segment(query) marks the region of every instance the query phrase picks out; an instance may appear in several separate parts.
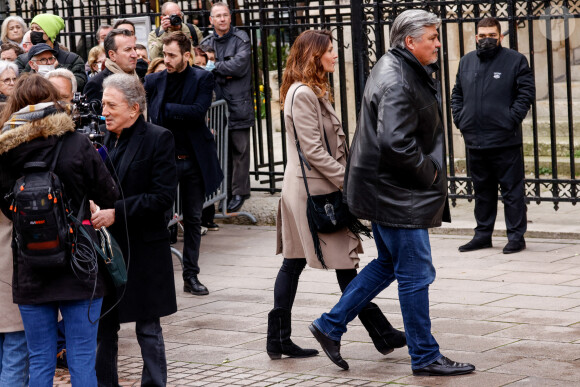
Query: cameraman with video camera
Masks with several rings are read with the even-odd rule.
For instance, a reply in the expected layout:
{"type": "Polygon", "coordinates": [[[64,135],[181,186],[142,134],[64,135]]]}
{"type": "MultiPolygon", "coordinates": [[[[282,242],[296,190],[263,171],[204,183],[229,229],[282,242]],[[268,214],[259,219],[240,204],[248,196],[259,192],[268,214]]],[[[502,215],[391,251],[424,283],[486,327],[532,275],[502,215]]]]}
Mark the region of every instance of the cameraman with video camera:
{"type": "Polygon", "coordinates": [[[163,45],[162,41],[164,37],[173,32],[180,31],[184,33],[192,42],[193,47],[197,47],[203,38],[203,36],[199,28],[191,24],[182,22],[184,16],[178,4],[174,2],[165,2],[162,6],[161,11],[162,15],[161,20],[161,26],[152,31],[148,37],[148,41],[149,55],[151,60],[164,57],[162,51],[163,45]]]}

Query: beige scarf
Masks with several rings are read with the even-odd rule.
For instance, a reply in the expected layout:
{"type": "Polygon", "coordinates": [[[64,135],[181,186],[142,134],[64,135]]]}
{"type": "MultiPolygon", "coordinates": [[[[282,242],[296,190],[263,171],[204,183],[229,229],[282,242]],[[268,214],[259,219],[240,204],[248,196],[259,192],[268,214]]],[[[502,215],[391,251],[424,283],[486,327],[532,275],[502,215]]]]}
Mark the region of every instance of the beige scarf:
{"type": "Polygon", "coordinates": [[[127,73],[119,67],[119,65],[111,60],[112,59],[107,58],[105,62],[105,67],[109,69],[112,73],[117,74],[126,74],[131,75],[138,78],[138,76],[135,70],[134,69],[131,73],[127,73]]]}

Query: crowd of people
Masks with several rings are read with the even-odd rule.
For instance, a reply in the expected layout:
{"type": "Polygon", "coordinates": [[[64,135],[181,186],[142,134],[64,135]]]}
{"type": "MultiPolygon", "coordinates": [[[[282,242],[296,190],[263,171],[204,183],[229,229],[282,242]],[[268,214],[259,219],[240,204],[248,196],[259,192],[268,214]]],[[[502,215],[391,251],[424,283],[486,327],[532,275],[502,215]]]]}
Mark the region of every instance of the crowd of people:
{"type": "MultiPolygon", "coordinates": [[[[118,332],[121,323],[134,321],[143,358],[142,384],[162,386],[168,381],[160,317],[174,313],[177,309],[168,225],[179,186],[182,203],[184,234],[183,291],[202,296],[210,293],[199,279],[199,252],[203,227],[220,230],[214,219],[215,208],[203,209],[205,197],[215,191],[224,178],[217,155],[214,133],[207,126],[206,114],[215,98],[225,99],[231,112],[229,125],[243,135],[232,135],[230,154],[233,161],[230,172],[238,175],[224,205],[230,211],[237,211],[249,195],[249,129],[254,123],[254,112],[251,104],[250,44],[248,35],[232,26],[228,5],[217,1],[211,9],[211,18],[219,18],[219,26],[211,33],[218,41],[205,38],[196,26],[186,23],[178,4],[166,1],[161,8],[161,25],[149,34],[147,45],[138,44],[134,25],[130,20],[120,19],[113,25],[101,25],[96,32],[97,45],[89,50],[87,62],[58,42],[58,35],[65,27],[64,19],[55,14],[37,14],[28,25],[18,16],[9,17],[2,23],[0,73],[0,99],[3,104],[0,139],[0,184],[4,195],[33,162],[47,167],[54,156],[54,173],[61,177],[70,201],[70,211],[86,229],[107,228],[122,249],[128,272],[128,282],[122,287],[114,286],[101,260],[93,263],[99,269],[80,273],[77,255],[83,252],[83,244],[75,239],[69,266],[40,270],[32,266],[15,239],[3,245],[2,264],[15,270],[2,272],[10,287],[3,290],[0,302],[13,319],[2,325],[0,385],[51,386],[57,360],[68,364],[74,386],[118,386],[117,365],[118,332]],[[77,129],[71,114],[77,101],[75,93],[81,94],[104,122],[105,137],[95,145],[77,129]]],[[[2,201],[2,240],[14,235],[8,201],[2,201]]],[[[93,231],[87,234],[95,241],[97,237],[93,231]]]]}
{"type": "MultiPolygon", "coordinates": [[[[250,130],[255,120],[251,94],[251,49],[249,35],[233,26],[229,5],[215,1],[209,14],[213,30],[206,38],[196,26],[186,22],[177,2],[164,2],[159,26],[149,33],[147,46],[138,44],[133,23],[124,18],[96,30],[97,45],[90,50],[86,62],[56,41],[66,23],[56,14],[38,14],[27,26],[19,16],[8,17],[1,26],[0,101],[4,103],[0,123],[0,188],[3,198],[27,169],[51,166],[66,187],[71,210],[89,239],[97,240],[96,230],[107,228],[122,250],[128,273],[127,284],[115,286],[102,261],[94,254],[94,270],[79,274],[78,257],[85,250],[77,239],[69,265],[40,270],[30,264],[12,235],[12,208],[6,200],[1,202],[0,307],[5,318],[0,325],[0,386],[51,386],[58,355],[65,352],[73,386],[116,386],[119,324],[133,321],[143,360],[141,385],[164,386],[167,382],[167,365],[160,318],[178,311],[168,226],[178,188],[183,214],[183,291],[202,297],[210,291],[200,280],[199,254],[203,227],[218,231],[213,207],[203,210],[204,199],[228,177],[227,211],[238,211],[249,196],[250,130]],[[69,105],[78,91],[89,101],[99,101],[96,113],[104,120],[104,137],[96,146],[75,128],[69,105]],[[206,113],[215,99],[225,99],[229,110],[228,171],[221,171],[214,134],[207,124],[206,113]]],[[[284,257],[274,285],[274,305],[268,316],[266,351],[272,360],[286,356],[304,359],[319,354],[316,349],[302,349],[291,341],[291,313],[301,273],[306,266],[335,270],[342,296],[338,304],[308,327],[326,354],[341,369],[350,367],[340,354],[340,339],[349,321],[358,316],[381,355],[407,345],[415,375],[455,375],[473,372],[474,365],[452,361],[442,355],[430,329],[428,288],[435,278],[427,229],[449,219],[442,119],[433,73],[438,58],[440,18],[426,11],[409,9],[397,17],[390,32],[391,47],[372,70],[365,89],[357,130],[349,151],[339,117],[334,110],[329,74],[334,72],[337,57],[330,31],[306,30],[291,47],[280,90],[288,143],[297,145],[289,148],[277,221],[277,253],[284,257]],[[321,233],[313,228],[309,205],[310,195],[326,195],[341,191],[353,215],[370,221],[379,256],[357,274],[362,246],[359,231],[347,226],[321,233]],[[372,299],[397,279],[405,332],[395,329],[372,299]]],[[[488,192],[499,182],[507,194],[506,209],[509,242],[503,253],[515,253],[525,248],[525,209],[519,153],[522,138],[518,128],[536,92],[525,57],[501,46],[501,27],[495,18],[484,18],[478,26],[477,52],[462,59],[452,102],[454,120],[472,149],[471,164],[512,166],[502,176],[492,176],[494,168],[480,168],[474,177],[477,227],[474,239],[459,251],[490,247],[498,193],[488,192]],[[500,95],[511,108],[489,128],[482,128],[474,105],[485,106],[500,95]],[[475,65],[495,80],[494,93],[475,95],[470,74],[475,65]],[[501,134],[501,140],[481,139],[483,129],[501,134]]]]}

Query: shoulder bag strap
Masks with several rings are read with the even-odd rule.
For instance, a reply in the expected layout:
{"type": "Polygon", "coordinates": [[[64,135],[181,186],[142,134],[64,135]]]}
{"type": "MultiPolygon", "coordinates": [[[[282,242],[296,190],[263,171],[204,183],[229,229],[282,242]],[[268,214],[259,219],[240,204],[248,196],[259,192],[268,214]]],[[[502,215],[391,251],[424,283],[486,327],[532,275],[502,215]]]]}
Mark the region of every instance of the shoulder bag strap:
{"type": "Polygon", "coordinates": [[[308,169],[308,170],[312,170],[308,162],[305,158],[301,150],[295,127],[294,121],[293,110],[294,99],[296,92],[301,86],[306,86],[302,84],[297,87],[292,95],[291,106],[292,126],[294,131],[295,137],[295,142],[297,149],[299,159],[302,172],[302,175],[304,182],[308,198],[310,199],[310,195],[307,181],[305,172],[304,163],[308,169]]]}
{"type": "MultiPolygon", "coordinates": [[[[307,195],[310,200],[310,196],[307,180],[305,173],[304,165],[305,163],[308,170],[311,170],[311,167],[302,152],[300,146],[294,122],[293,109],[294,98],[297,90],[301,87],[306,85],[300,84],[295,90],[292,96],[291,105],[292,126],[294,130],[295,138],[295,142],[297,149],[298,155],[300,162],[302,172],[302,176],[304,181],[307,195]]],[[[322,129],[327,149],[330,156],[332,156],[330,149],[329,143],[326,132],[323,127],[322,129]]]]}

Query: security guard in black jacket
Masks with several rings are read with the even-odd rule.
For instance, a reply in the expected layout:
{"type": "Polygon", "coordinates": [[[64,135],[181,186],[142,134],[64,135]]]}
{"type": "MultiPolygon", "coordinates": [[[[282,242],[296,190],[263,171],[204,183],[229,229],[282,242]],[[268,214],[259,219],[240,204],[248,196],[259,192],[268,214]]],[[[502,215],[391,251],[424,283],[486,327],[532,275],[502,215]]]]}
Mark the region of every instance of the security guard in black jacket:
{"type": "Polygon", "coordinates": [[[463,135],[468,152],[468,158],[475,194],[475,216],[477,224],[474,238],[468,243],[458,248],[462,252],[492,247],[491,239],[497,214],[498,188],[499,183],[504,203],[508,242],[502,251],[507,254],[519,252],[525,248],[524,234],[527,228],[526,208],[524,196],[524,168],[523,164],[521,122],[525,117],[535,96],[535,88],[534,77],[525,56],[515,51],[501,46],[502,37],[500,23],[495,18],[489,17],[481,20],[477,27],[476,43],[477,49],[464,56],[460,62],[451,101],[454,122],[463,135]]]}

